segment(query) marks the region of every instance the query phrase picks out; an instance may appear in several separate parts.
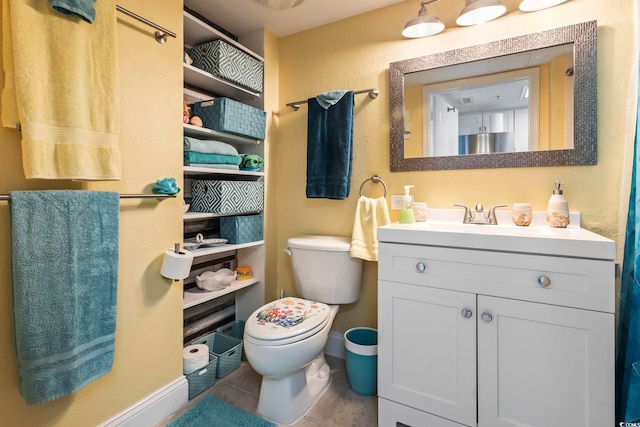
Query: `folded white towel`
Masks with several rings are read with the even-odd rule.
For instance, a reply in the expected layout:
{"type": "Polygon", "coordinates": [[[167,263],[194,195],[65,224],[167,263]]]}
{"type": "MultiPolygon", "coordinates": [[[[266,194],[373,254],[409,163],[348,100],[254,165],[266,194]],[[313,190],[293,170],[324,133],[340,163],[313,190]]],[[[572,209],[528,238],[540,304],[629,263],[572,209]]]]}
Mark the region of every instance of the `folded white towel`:
{"type": "Polygon", "coordinates": [[[352,240],[350,250],[350,256],[353,258],[359,258],[369,261],[378,261],[378,254],[377,227],[390,224],[390,217],[385,197],[380,197],[375,199],[361,196],[358,201],[352,234],[352,240]]]}

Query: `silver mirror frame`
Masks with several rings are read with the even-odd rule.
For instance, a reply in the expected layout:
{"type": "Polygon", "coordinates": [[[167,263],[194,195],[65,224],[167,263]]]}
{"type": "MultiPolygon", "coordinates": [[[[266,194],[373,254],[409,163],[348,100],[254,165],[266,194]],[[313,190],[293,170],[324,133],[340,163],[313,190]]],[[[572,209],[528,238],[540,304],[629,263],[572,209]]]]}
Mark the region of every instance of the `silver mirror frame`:
{"type": "Polygon", "coordinates": [[[409,171],[531,167],[544,166],[564,166],[593,165],[597,164],[597,21],[590,21],[545,31],[420,57],[396,62],[390,64],[390,168],[392,172],[409,171]],[[403,116],[404,94],[404,74],[470,62],[559,45],[569,43],[574,44],[574,74],[575,80],[574,103],[574,149],[503,153],[434,157],[404,158],[404,127],[403,116]]]}

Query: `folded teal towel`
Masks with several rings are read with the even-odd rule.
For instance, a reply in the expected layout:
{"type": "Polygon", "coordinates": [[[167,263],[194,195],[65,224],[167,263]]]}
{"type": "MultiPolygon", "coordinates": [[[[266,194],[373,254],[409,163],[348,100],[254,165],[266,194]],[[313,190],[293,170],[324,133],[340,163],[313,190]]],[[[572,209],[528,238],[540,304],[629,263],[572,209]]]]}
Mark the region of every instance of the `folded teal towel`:
{"type": "Polygon", "coordinates": [[[50,6],[53,10],[66,16],[76,16],[89,23],[93,23],[96,17],[96,13],[94,7],[96,0],[48,0],[50,6]]]}
{"type": "Polygon", "coordinates": [[[241,154],[242,161],[240,167],[244,169],[258,169],[264,166],[264,159],[260,156],[256,154],[241,154]]]}
{"type": "Polygon", "coordinates": [[[235,156],[239,155],[237,149],[229,144],[220,141],[210,140],[201,140],[190,137],[184,137],[184,142],[183,147],[185,151],[190,151],[203,153],[216,154],[235,156]]]}
{"type": "Polygon", "coordinates": [[[339,102],[342,98],[348,91],[344,90],[336,90],[317,95],[315,99],[322,108],[327,109],[332,106],[339,102]]]}
{"type": "Polygon", "coordinates": [[[234,170],[238,170],[240,169],[239,165],[221,164],[215,164],[195,163],[184,164],[187,166],[206,168],[215,169],[234,170]]]}
{"type": "Polygon", "coordinates": [[[222,155],[218,154],[201,153],[192,151],[184,151],[184,164],[187,165],[195,163],[223,164],[240,165],[241,161],[241,157],[239,156],[222,155]]]}
{"type": "Polygon", "coordinates": [[[309,98],[308,104],[307,155],[307,168],[306,197],[313,198],[344,199],[349,196],[352,165],[354,96],[353,91],[347,91],[335,104],[325,109],[315,98],[309,98]]]}
{"type": "Polygon", "coordinates": [[[10,192],[14,339],[21,394],[29,405],[42,403],[73,393],[110,371],[113,363],[115,338],[118,256],[119,198],[118,193],[65,190],[10,192]]]}

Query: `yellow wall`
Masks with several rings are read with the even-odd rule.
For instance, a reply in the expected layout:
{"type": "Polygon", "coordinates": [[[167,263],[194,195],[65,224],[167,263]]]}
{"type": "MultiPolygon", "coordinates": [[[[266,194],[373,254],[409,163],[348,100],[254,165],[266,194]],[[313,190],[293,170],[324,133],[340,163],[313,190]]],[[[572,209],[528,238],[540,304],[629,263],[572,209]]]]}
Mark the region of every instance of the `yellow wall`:
{"type": "MultiPolygon", "coordinates": [[[[1,424],[8,426],[93,426],[105,421],[149,394],[179,377],[182,372],[182,300],[181,283],[172,282],[159,276],[163,251],[182,239],[182,195],[175,199],[162,202],[134,200],[121,201],[120,218],[119,272],[115,361],[111,372],[73,395],[35,406],[27,406],[19,393],[13,342],[11,292],[9,219],[7,202],[0,202],[0,304],[0,402],[1,424]]],[[[67,181],[24,180],[21,164],[20,136],[15,130],[0,128],[0,171],[0,193],[5,194],[13,190],[64,188],[118,191],[122,193],[149,193],[155,180],[170,176],[176,178],[182,188],[182,128],[180,122],[182,97],[181,36],[162,45],[156,42],[151,28],[118,13],[118,41],[121,90],[121,133],[120,142],[123,164],[121,181],[86,184],[67,181]]],[[[118,0],[119,5],[181,34],[182,20],[182,3],[169,0],[118,0]]]]}
{"type": "MultiPolygon", "coordinates": [[[[463,0],[450,0],[429,5],[429,12],[443,20],[448,29],[433,37],[411,40],[402,38],[400,32],[406,22],[417,15],[420,2],[410,1],[280,39],[280,90],[277,171],[277,207],[278,287],[294,295],[289,258],[283,252],[288,237],[303,233],[333,234],[350,237],[360,182],[377,173],[387,184],[391,194],[402,194],[403,184],[414,184],[415,201],[426,201],[432,208],[451,208],[453,203],[495,205],[529,201],[535,210],[544,211],[555,180],[562,180],[571,209],[582,213],[582,223],[585,228],[617,240],[622,226],[619,210],[625,210],[636,98],[634,63],[635,2],[631,0],[573,0],[553,8],[533,13],[518,12],[516,0],[505,1],[509,15],[481,26],[467,28],[457,27],[454,22],[458,12],[464,7],[463,0]],[[503,38],[527,34],[590,20],[598,20],[598,166],[406,172],[391,173],[389,166],[389,63],[414,57],[488,42],[503,38]],[[354,131],[354,158],[350,196],[344,201],[305,199],[306,149],[306,106],[296,113],[284,104],[335,89],[364,89],[378,87],[381,96],[373,100],[364,95],[356,96],[354,131]]],[[[343,331],[354,326],[377,326],[376,292],[377,263],[365,262],[361,301],[341,308],[334,323],[334,330],[343,331]]],[[[392,211],[392,220],[398,220],[398,211],[392,211]]],[[[374,187],[368,186],[368,196],[373,194],[374,187]]],[[[272,283],[267,288],[273,290],[276,285],[272,283]]]]}
{"type": "MultiPolygon", "coordinates": [[[[423,116],[422,85],[417,85],[410,87],[406,87],[404,91],[404,110],[409,113],[410,121],[409,120],[410,131],[410,135],[404,139],[404,154],[406,158],[422,157],[423,148],[422,145],[423,138],[422,131],[423,116]]],[[[431,122],[427,123],[428,128],[431,122]]],[[[407,123],[405,115],[405,125],[407,123]]]]}

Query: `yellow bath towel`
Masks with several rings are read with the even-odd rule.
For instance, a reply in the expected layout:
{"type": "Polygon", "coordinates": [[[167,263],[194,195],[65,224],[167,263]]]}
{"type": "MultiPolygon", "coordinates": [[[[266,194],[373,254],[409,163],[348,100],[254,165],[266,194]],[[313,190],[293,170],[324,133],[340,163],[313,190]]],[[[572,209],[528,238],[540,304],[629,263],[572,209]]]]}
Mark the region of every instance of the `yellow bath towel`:
{"type": "Polygon", "coordinates": [[[115,0],[101,0],[96,3],[96,20],[92,25],[76,17],[67,17],[53,11],[45,1],[2,0],[3,63],[5,79],[2,95],[2,126],[15,128],[19,124],[21,129],[23,166],[26,178],[94,180],[115,180],[121,177],[119,138],[119,108],[116,17],[115,0]]]}
{"type": "Polygon", "coordinates": [[[385,197],[380,197],[376,199],[360,196],[357,206],[352,234],[352,240],[350,250],[350,256],[353,258],[359,258],[369,261],[378,261],[378,254],[377,227],[390,224],[390,217],[385,197]]]}

